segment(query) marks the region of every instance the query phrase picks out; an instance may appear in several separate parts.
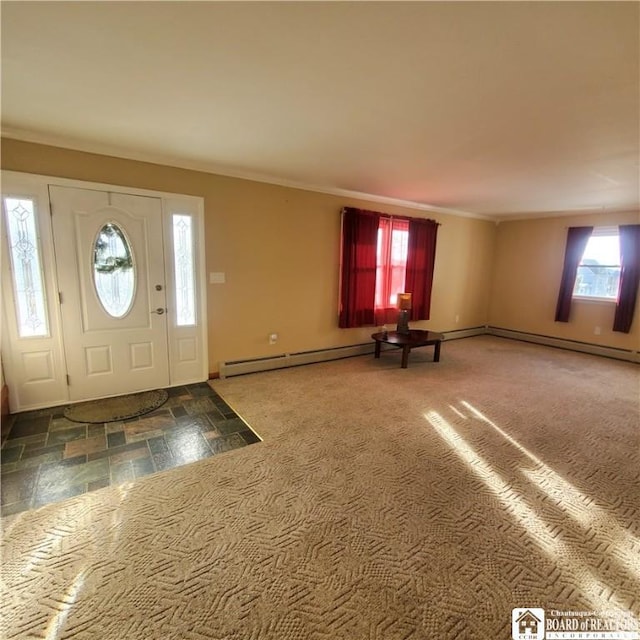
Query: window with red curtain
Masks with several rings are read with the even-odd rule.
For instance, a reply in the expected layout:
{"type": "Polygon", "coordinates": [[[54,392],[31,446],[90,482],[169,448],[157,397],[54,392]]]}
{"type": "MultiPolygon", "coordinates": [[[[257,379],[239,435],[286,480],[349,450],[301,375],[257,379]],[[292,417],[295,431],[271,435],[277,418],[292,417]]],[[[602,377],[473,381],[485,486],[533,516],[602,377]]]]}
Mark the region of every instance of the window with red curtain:
{"type": "Polygon", "coordinates": [[[429,318],[437,230],[438,224],[432,220],[412,218],[396,218],[375,212],[346,207],[343,211],[341,282],[339,326],[344,328],[396,323],[398,316],[398,293],[410,292],[414,295],[410,320],[424,320],[429,318]]]}

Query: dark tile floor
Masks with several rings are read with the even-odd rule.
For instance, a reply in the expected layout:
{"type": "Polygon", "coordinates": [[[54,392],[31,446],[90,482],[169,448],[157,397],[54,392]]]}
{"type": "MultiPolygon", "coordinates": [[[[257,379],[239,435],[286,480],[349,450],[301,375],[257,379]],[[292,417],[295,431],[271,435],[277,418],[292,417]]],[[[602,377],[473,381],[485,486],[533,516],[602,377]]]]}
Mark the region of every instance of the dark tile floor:
{"type": "Polygon", "coordinates": [[[10,416],[2,422],[1,475],[1,516],[13,514],[111,485],[118,485],[149,474],[179,466],[260,441],[260,439],[206,382],[168,389],[169,397],[166,403],[151,413],[124,421],[99,424],[79,424],[63,417],[64,406],[21,413],[10,416]]]}

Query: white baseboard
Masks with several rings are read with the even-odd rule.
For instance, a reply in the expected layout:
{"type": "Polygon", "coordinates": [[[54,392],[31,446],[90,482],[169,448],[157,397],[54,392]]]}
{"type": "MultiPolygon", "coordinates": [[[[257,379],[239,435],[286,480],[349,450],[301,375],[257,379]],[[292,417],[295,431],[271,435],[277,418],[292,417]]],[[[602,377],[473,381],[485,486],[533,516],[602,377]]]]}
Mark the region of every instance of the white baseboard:
{"type": "MultiPolygon", "coordinates": [[[[242,360],[223,362],[219,363],[219,378],[225,378],[233,376],[266,371],[351,357],[356,356],[373,354],[375,342],[369,343],[287,354],[280,354],[273,356],[242,360]]],[[[485,334],[486,326],[444,332],[445,340],[464,338],[485,334]]],[[[382,345],[382,350],[395,349],[390,345],[382,345]]]]}
{"type": "Polygon", "coordinates": [[[290,367],[339,359],[361,355],[373,354],[375,343],[371,343],[309,351],[245,360],[221,362],[219,370],[220,378],[290,367]]]}
{"type": "Polygon", "coordinates": [[[636,363],[640,363],[640,352],[629,350],[616,348],[582,342],[511,330],[489,326],[486,330],[486,334],[507,338],[549,346],[554,347],[622,360],[636,363]]]}
{"type": "Polygon", "coordinates": [[[485,335],[487,332],[487,326],[477,326],[479,327],[467,328],[458,330],[454,330],[448,331],[443,332],[446,341],[457,339],[472,337],[480,335],[485,335]]]}
{"type": "MultiPolygon", "coordinates": [[[[223,362],[219,363],[219,378],[225,378],[240,375],[328,361],[362,355],[368,355],[374,353],[374,342],[370,343],[308,351],[242,360],[223,362]]],[[[552,337],[489,326],[481,326],[443,332],[446,341],[484,335],[491,335],[596,355],[632,362],[640,363],[640,356],[638,352],[552,337]]],[[[394,347],[383,345],[383,349],[394,347]]]]}

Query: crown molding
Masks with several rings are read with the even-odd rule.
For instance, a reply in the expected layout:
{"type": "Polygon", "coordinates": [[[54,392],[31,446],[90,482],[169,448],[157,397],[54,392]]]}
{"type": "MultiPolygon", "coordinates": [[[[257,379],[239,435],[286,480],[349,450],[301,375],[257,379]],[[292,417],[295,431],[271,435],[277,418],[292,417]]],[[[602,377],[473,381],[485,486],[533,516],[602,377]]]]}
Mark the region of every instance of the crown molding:
{"type": "Polygon", "coordinates": [[[3,125],[0,133],[3,138],[107,156],[200,172],[301,190],[403,207],[416,210],[495,222],[499,221],[498,217],[469,212],[462,210],[440,207],[418,202],[356,191],[289,180],[274,176],[246,171],[237,171],[215,163],[187,159],[183,157],[140,151],[129,148],[92,141],[82,140],[53,134],[37,132],[3,125]]]}
{"type": "Polygon", "coordinates": [[[594,206],[574,208],[572,209],[529,212],[518,214],[510,214],[507,216],[496,215],[494,219],[497,225],[506,222],[510,222],[539,219],[571,217],[583,215],[616,214],[620,215],[631,214],[636,214],[640,216],[640,208],[620,207],[608,207],[604,206],[594,206]]]}

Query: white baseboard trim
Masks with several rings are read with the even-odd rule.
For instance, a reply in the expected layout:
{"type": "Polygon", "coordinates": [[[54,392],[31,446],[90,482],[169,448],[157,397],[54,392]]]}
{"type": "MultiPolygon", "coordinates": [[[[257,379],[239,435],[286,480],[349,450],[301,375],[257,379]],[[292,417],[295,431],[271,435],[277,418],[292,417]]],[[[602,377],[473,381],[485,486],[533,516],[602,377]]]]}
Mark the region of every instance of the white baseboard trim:
{"type": "Polygon", "coordinates": [[[219,366],[219,374],[221,378],[284,368],[333,360],[362,355],[373,354],[375,343],[371,343],[354,345],[286,354],[261,358],[225,362],[221,362],[219,366]]]}
{"type": "Polygon", "coordinates": [[[443,332],[446,341],[457,339],[472,337],[480,335],[485,335],[487,332],[487,326],[477,326],[479,327],[468,328],[456,330],[446,331],[443,332]]]}
{"type": "Polygon", "coordinates": [[[488,326],[486,330],[486,334],[522,341],[554,347],[622,360],[636,363],[640,363],[640,352],[605,346],[530,333],[511,330],[496,327],[488,326]]]}
{"type": "MultiPolygon", "coordinates": [[[[223,362],[219,363],[219,375],[221,379],[233,376],[266,371],[327,361],[362,355],[374,354],[375,342],[353,345],[317,350],[308,351],[242,360],[223,362]]],[[[485,326],[444,332],[445,340],[464,338],[485,334],[487,330],[485,326]]],[[[394,346],[383,344],[381,350],[394,349],[394,346]]]]}
{"type": "MultiPolygon", "coordinates": [[[[374,342],[369,343],[300,352],[243,360],[219,362],[219,377],[223,379],[229,377],[328,361],[357,356],[374,354],[374,342]]],[[[489,326],[480,326],[443,332],[446,341],[484,335],[490,335],[601,356],[637,363],[640,363],[640,353],[633,351],[530,333],[489,326]]],[[[392,346],[382,345],[383,349],[394,349],[392,346]]]]}

